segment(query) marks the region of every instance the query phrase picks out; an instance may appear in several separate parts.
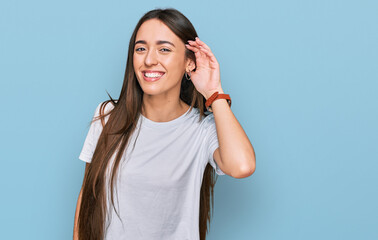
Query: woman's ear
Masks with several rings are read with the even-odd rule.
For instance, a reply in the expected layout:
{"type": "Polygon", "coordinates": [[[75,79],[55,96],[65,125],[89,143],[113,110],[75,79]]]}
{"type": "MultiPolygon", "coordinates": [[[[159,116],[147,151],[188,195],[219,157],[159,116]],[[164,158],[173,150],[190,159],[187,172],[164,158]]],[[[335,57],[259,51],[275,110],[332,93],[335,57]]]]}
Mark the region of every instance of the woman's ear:
{"type": "Polygon", "coordinates": [[[196,68],[195,64],[193,60],[189,58],[187,64],[186,70],[187,72],[192,71],[196,68]]]}

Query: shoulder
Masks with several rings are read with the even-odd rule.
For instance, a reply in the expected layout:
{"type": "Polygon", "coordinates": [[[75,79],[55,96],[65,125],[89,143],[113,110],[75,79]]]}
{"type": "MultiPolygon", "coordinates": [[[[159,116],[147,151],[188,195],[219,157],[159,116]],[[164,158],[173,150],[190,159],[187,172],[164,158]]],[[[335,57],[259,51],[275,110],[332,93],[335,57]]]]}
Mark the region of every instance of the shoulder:
{"type": "Polygon", "coordinates": [[[94,125],[95,125],[99,128],[103,128],[108,120],[111,113],[111,112],[114,108],[115,107],[111,101],[112,100],[105,100],[107,101],[100,102],[97,106],[93,115],[92,121],[94,125]]]}
{"type": "Polygon", "coordinates": [[[215,122],[215,121],[213,113],[211,113],[209,114],[204,116],[203,121],[202,119],[203,125],[205,128],[210,126],[216,123],[215,122]]]}
{"type": "Polygon", "coordinates": [[[97,106],[95,110],[94,117],[97,117],[101,115],[107,114],[113,110],[115,106],[113,104],[110,100],[105,100],[107,101],[100,102],[97,106]]]}
{"type": "Polygon", "coordinates": [[[190,110],[194,112],[190,115],[192,116],[187,119],[194,122],[192,123],[196,123],[199,127],[203,127],[205,128],[214,123],[214,118],[213,113],[209,112],[204,112],[204,114],[201,114],[199,109],[197,108],[192,108],[194,109],[190,110]]]}
{"type": "MultiPolygon", "coordinates": [[[[112,101],[110,100],[105,100],[107,101],[100,102],[97,107],[96,110],[104,110],[104,112],[105,114],[112,110],[115,107],[112,101]]],[[[114,102],[117,103],[117,101],[114,102]]]]}

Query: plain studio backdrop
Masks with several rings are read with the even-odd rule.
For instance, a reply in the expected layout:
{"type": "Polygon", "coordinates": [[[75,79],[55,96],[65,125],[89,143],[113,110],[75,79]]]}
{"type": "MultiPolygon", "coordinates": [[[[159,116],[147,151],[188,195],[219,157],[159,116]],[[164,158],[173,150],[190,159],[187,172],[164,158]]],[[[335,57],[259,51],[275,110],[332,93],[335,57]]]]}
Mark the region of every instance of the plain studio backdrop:
{"type": "Polygon", "coordinates": [[[210,46],[220,64],[222,88],[232,99],[232,110],[251,140],[256,152],[256,172],[248,178],[236,179],[229,176],[219,176],[215,190],[215,208],[208,240],[344,239],[378,239],[378,87],[378,1],[336,1],[332,0],[294,1],[125,1],[51,1],[1,0],[0,5],[0,100],[2,104],[0,123],[1,196],[0,201],[0,226],[2,239],[71,239],[77,198],[82,182],[85,163],[78,159],[94,111],[99,102],[108,99],[106,90],[116,99],[122,85],[130,36],[138,20],[145,12],[158,7],[174,7],[186,15],[194,25],[201,39],[210,46]]]}

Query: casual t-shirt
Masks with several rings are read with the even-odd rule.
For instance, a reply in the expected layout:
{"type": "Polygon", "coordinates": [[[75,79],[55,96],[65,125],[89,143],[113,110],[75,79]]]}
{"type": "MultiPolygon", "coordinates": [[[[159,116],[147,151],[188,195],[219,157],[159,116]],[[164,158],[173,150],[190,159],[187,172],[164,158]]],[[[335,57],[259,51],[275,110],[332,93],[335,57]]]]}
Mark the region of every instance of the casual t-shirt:
{"type": "MultiPolygon", "coordinates": [[[[110,204],[110,193],[108,187],[108,215],[105,239],[110,240],[116,239],[145,240],[199,240],[199,215],[200,193],[203,175],[206,166],[209,162],[218,175],[225,175],[213,158],[213,153],[219,146],[214,118],[212,113],[199,121],[199,111],[196,107],[173,120],[166,122],[155,122],[140,114],[135,131],[131,136],[119,166],[116,190],[114,192],[114,204],[120,219],[110,204]]],[[[102,129],[101,120],[97,120],[91,124],[81,152],[79,158],[86,162],[90,162],[102,129]]],[[[109,111],[113,106],[111,102],[106,105],[105,112],[109,111]]],[[[100,103],[95,110],[94,117],[99,115],[100,103]]],[[[115,157],[115,153],[110,161],[111,164],[115,157]]]]}

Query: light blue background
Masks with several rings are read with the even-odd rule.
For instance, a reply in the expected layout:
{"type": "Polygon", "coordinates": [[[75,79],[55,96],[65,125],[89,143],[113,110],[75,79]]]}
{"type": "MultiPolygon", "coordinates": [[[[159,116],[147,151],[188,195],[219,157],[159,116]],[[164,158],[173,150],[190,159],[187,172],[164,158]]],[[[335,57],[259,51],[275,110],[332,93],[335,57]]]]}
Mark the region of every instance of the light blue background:
{"type": "Polygon", "coordinates": [[[202,40],[208,44],[220,63],[222,85],[233,101],[232,110],[249,137],[255,149],[257,165],[255,174],[242,180],[220,175],[215,188],[215,209],[208,239],[268,240],[277,239],[378,239],[378,99],[377,94],[378,68],[378,3],[374,1],[336,1],[332,0],[310,1],[140,1],[18,1],[2,0],[0,4],[0,100],[2,104],[0,123],[1,137],[0,141],[1,175],[0,222],[2,239],[71,239],[77,198],[82,181],[84,165],[78,158],[88,130],[88,124],[98,103],[107,99],[106,90],[117,99],[122,84],[130,35],[140,17],[146,12],[156,7],[174,7],[183,12],[192,22],[202,40]]]}

